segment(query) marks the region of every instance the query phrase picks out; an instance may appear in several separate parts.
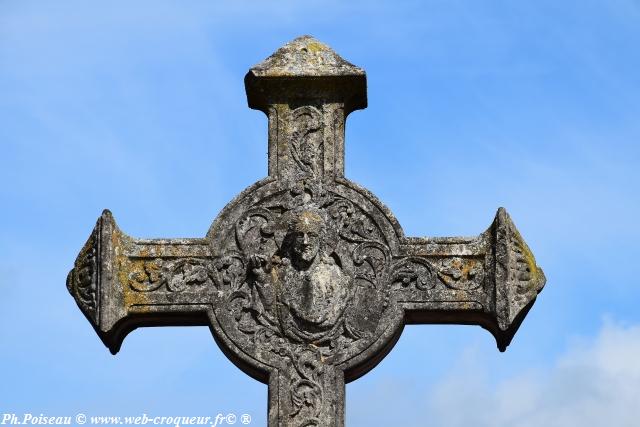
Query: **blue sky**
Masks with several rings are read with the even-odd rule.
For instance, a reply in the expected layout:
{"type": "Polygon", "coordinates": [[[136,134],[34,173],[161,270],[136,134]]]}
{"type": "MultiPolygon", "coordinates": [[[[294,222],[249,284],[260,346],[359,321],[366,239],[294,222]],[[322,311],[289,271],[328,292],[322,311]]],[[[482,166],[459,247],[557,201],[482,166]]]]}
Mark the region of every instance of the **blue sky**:
{"type": "Polygon", "coordinates": [[[202,237],[219,211],[237,193],[266,174],[266,117],[246,106],[243,78],[247,70],[292,38],[309,33],[367,72],[369,109],[353,113],[347,121],[346,172],[349,178],[367,187],[391,208],[409,236],[476,235],[489,226],[499,205],[506,207],[545,271],[548,283],[506,353],[499,353],[490,334],[475,326],[408,326],[395,349],[375,370],[347,387],[347,425],[456,426],[631,426],[640,415],[640,281],[637,274],[640,206],[640,0],[528,1],[255,1],[64,1],[48,2],[0,0],[0,287],[3,297],[0,303],[0,412],[64,415],[205,415],[231,412],[252,414],[254,425],[266,425],[266,387],[241,373],[220,353],[207,328],[151,328],[134,331],[114,358],[102,344],[65,289],[65,276],[103,208],[110,208],[123,231],[138,237],[202,237]]]}

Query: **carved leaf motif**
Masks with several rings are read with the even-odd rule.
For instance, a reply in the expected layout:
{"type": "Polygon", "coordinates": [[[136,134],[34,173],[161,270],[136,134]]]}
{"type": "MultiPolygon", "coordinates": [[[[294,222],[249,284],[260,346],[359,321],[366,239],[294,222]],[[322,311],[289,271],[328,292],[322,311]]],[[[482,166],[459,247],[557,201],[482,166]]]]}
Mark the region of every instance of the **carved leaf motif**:
{"type": "Polygon", "coordinates": [[[135,262],[128,276],[128,280],[130,288],[139,292],[151,292],[156,291],[163,287],[168,291],[173,292],[182,292],[189,289],[214,286],[214,276],[209,261],[202,259],[188,258],[176,261],[167,261],[159,258],[152,261],[139,261],[135,262]]]}
{"type": "Polygon", "coordinates": [[[402,261],[394,266],[393,270],[391,283],[396,287],[405,288],[413,288],[424,291],[434,288],[436,284],[436,280],[434,278],[433,268],[429,263],[429,262],[423,259],[416,258],[402,261]]]}
{"type": "Polygon", "coordinates": [[[241,332],[248,334],[253,334],[261,329],[253,317],[250,309],[251,303],[251,298],[249,293],[242,291],[237,291],[232,293],[229,299],[229,307],[232,313],[235,313],[234,317],[238,328],[241,332]]]}
{"type": "Polygon", "coordinates": [[[529,299],[537,294],[541,286],[540,283],[544,284],[544,278],[540,279],[541,274],[539,270],[536,266],[531,253],[529,249],[516,231],[510,235],[510,246],[511,253],[509,259],[511,260],[510,271],[510,280],[515,284],[516,290],[515,298],[519,300],[521,304],[526,305],[529,299]]]}
{"type": "Polygon", "coordinates": [[[389,249],[381,243],[375,242],[366,242],[357,246],[353,252],[353,262],[357,269],[356,278],[364,279],[370,283],[376,289],[380,284],[385,282],[384,277],[386,273],[390,256],[389,249]]]}
{"type": "Polygon", "coordinates": [[[308,421],[314,420],[320,413],[322,408],[323,392],[321,385],[321,377],[323,374],[323,366],[320,360],[320,354],[316,351],[306,349],[292,355],[293,359],[293,365],[298,378],[293,378],[291,386],[291,394],[294,411],[289,415],[293,418],[300,416],[308,421]]]}
{"type": "Polygon", "coordinates": [[[245,254],[254,253],[261,253],[274,249],[274,227],[275,223],[274,214],[268,209],[260,207],[250,209],[236,225],[235,230],[237,245],[241,253],[245,254]]]}
{"type": "Polygon", "coordinates": [[[97,298],[98,264],[96,244],[97,239],[94,231],[76,261],[74,268],[69,274],[67,281],[67,286],[75,295],[83,311],[90,314],[95,320],[97,309],[97,298]]]}
{"type": "Polygon", "coordinates": [[[443,259],[436,265],[437,274],[440,279],[447,287],[460,290],[474,290],[481,286],[484,278],[484,274],[481,260],[457,257],[443,259]]]}
{"type": "Polygon", "coordinates": [[[153,261],[136,261],[130,271],[128,277],[129,285],[133,290],[141,292],[151,292],[157,290],[164,284],[161,273],[161,259],[157,259],[153,261]]]}
{"type": "Polygon", "coordinates": [[[246,277],[245,263],[243,257],[237,253],[231,252],[215,260],[214,267],[217,272],[217,284],[219,289],[223,290],[238,291],[244,282],[246,277]]]}
{"type": "Polygon", "coordinates": [[[208,287],[214,285],[213,276],[209,263],[202,260],[190,259],[185,259],[176,262],[169,266],[166,272],[163,272],[167,281],[167,287],[170,291],[179,292],[196,287],[208,287]]]}
{"type": "Polygon", "coordinates": [[[343,198],[338,198],[333,204],[329,206],[329,211],[336,224],[336,229],[340,237],[352,243],[361,243],[369,241],[377,242],[381,241],[378,230],[373,221],[362,211],[354,207],[353,203],[343,198]]]}
{"type": "Polygon", "coordinates": [[[292,111],[292,130],[290,144],[290,150],[291,156],[299,169],[303,174],[314,178],[318,176],[321,165],[322,155],[321,150],[322,140],[316,142],[312,135],[319,131],[322,125],[322,115],[317,108],[310,106],[303,106],[292,111]]]}

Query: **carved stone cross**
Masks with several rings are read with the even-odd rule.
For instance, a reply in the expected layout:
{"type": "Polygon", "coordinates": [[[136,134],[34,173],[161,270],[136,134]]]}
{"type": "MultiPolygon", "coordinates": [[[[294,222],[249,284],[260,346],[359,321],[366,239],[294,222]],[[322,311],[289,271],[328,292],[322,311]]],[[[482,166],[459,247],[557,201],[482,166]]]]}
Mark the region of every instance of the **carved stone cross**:
{"type": "Polygon", "coordinates": [[[493,333],[500,351],[504,351],[545,283],[545,276],[505,210],[500,208],[491,227],[474,238],[407,238],[393,215],[373,194],[344,177],[344,125],[348,113],[366,107],[366,72],[341,58],[327,46],[306,35],[291,41],[248,72],[245,81],[249,107],[263,111],[268,117],[268,176],[242,192],[223,209],[203,239],[135,239],[120,231],[108,210],[103,213],[69,274],[66,286],[110,352],[117,353],[125,336],[137,327],[167,325],[207,325],[224,354],[245,373],[269,385],[269,426],[344,426],[345,384],[369,372],[393,348],[405,324],[476,324],[493,333]]]}

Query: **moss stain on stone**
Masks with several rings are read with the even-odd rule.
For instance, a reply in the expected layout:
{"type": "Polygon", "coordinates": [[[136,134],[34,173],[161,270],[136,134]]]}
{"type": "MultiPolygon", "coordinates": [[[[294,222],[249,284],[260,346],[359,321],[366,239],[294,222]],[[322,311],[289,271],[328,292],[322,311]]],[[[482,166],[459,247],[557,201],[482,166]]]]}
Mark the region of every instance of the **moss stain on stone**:
{"type": "Polygon", "coordinates": [[[314,53],[322,51],[327,50],[326,46],[320,43],[315,41],[310,41],[312,42],[307,43],[307,48],[309,51],[314,53]]]}
{"type": "Polygon", "coordinates": [[[138,306],[137,311],[147,311],[148,307],[149,299],[146,293],[137,291],[131,288],[130,283],[133,276],[140,273],[145,274],[145,264],[143,260],[132,260],[124,254],[124,245],[128,243],[123,241],[127,239],[126,236],[121,236],[120,232],[114,230],[112,237],[112,242],[115,254],[115,262],[117,266],[117,276],[118,282],[121,287],[123,297],[124,309],[128,312],[132,306],[138,306]]]}

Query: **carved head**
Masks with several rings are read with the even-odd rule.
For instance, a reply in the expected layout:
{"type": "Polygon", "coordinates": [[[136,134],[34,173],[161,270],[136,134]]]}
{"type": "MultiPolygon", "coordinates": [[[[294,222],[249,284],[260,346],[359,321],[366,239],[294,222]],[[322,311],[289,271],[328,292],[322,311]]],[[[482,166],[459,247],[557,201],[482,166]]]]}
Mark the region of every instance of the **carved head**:
{"type": "Polygon", "coordinates": [[[320,251],[321,240],[325,227],[325,221],[319,214],[310,210],[303,210],[296,215],[290,225],[288,234],[290,239],[291,248],[290,255],[293,261],[306,265],[311,264],[320,251]]]}

